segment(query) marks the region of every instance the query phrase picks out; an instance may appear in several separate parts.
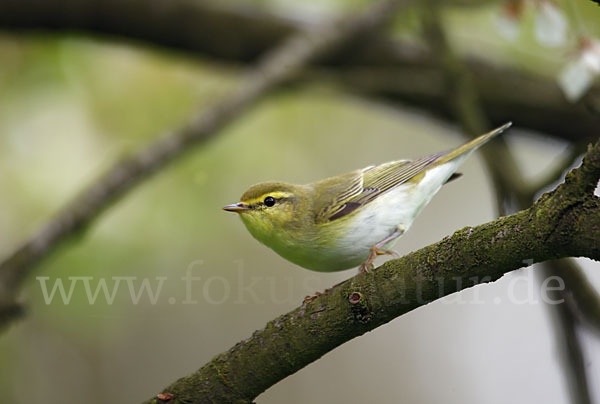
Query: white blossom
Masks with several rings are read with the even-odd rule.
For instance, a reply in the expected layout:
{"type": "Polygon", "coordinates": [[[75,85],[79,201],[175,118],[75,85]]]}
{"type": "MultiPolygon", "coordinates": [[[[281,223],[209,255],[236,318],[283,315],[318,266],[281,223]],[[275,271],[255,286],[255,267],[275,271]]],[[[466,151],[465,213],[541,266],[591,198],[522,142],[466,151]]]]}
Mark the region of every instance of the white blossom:
{"type": "Polygon", "coordinates": [[[510,0],[504,4],[500,13],[494,15],[494,25],[499,35],[512,42],[516,41],[519,35],[520,29],[520,21],[523,5],[523,0],[510,0]]]}
{"type": "Polygon", "coordinates": [[[537,41],[542,45],[549,47],[555,47],[563,45],[566,41],[567,36],[568,24],[567,20],[561,9],[551,2],[547,0],[538,1],[534,23],[534,30],[537,41]]]}
{"type": "Polygon", "coordinates": [[[566,97],[570,102],[574,102],[578,100],[590,89],[598,75],[600,75],[600,41],[593,39],[584,39],[582,44],[574,60],[567,65],[559,75],[558,82],[566,97]]]}

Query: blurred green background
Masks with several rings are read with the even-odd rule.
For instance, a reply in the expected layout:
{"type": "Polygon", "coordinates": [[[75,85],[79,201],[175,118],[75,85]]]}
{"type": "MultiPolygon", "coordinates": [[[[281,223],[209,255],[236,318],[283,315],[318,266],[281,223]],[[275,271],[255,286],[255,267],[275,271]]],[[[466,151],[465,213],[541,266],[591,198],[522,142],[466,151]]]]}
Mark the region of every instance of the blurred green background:
{"type": "MultiPolygon", "coordinates": [[[[354,270],[331,274],[313,273],[287,262],[252,239],[236,216],[220,210],[223,205],[235,202],[248,185],[272,178],[301,183],[387,160],[416,157],[456,146],[464,140],[457,129],[410,108],[402,109],[352,96],[324,82],[281,89],[262,101],[209,143],[193,151],[134,190],[112,208],[78,240],[67,244],[39,266],[22,291],[28,315],[0,336],[0,384],[3,403],[139,403],[249,335],[271,319],[298,306],[304,297],[354,275],[354,270]],[[145,281],[155,290],[162,285],[154,303],[144,291],[138,303],[133,302],[126,280],[122,280],[111,305],[102,294],[91,304],[81,280],[66,305],[57,294],[51,302],[44,300],[43,283],[51,289],[58,278],[68,291],[72,277],[88,277],[93,291],[103,278],[111,292],[117,277],[129,277],[137,293],[145,281]],[[189,270],[200,279],[192,283],[191,298],[183,278],[189,270]]],[[[240,76],[240,67],[124,41],[66,35],[0,33],[0,257],[9,253],[16,245],[43,225],[62,205],[121,156],[142,147],[160,135],[179,126],[234,87],[240,76]]],[[[257,403],[327,403],[378,402],[518,403],[535,402],[565,403],[569,401],[546,311],[541,303],[521,303],[537,285],[529,269],[510,274],[494,284],[476,287],[417,310],[344,345],[260,395],[257,403]]],[[[429,244],[465,226],[479,224],[495,218],[494,199],[480,156],[473,156],[463,167],[464,178],[445,187],[397,245],[400,255],[429,244]]],[[[499,4],[484,7],[448,9],[444,15],[454,44],[463,52],[553,76],[564,63],[566,48],[543,49],[532,39],[529,15],[517,43],[508,42],[490,28],[499,4]]],[[[519,131],[518,125],[507,137],[527,175],[532,178],[551,166],[553,157],[564,151],[566,144],[519,131]]],[[[255,7],[308,17],[334,14],[368,2],[335,0],[303,2],[276,0],[250,3],[255,7]]],[[[600,342],[584,335],[590,372],[600,381],[600,342]]],[[[417,24],[411,13],[395,22],[396,35],[411,37],[417,24]]],[[[600,286],[599,265],[580,259],[595,285],[600,286]]],[[[577,3],[586,19],[598,22],[599,13],[586,13],[590,6],[577,3]]]]}

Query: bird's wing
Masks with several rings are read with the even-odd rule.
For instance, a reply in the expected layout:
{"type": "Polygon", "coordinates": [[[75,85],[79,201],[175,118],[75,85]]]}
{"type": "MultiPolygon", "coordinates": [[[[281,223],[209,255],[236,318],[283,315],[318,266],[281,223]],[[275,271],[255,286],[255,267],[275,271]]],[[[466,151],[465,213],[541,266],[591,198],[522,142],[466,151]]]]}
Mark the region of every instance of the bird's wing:
{"type": "MultiPolygon", "coordinates": [[[[426,169],[433,164],[442,164],[474,151],[479,147],[511,126],[511,121],[502,126],[476,138],[465,144],[452,150],[413,160],[400,160],[355,171],[346,175],[323,180],[319,185],[321,190],[325,190],[313,208],[316,213],[315,219],[316,223],[327,223],[342,218],[375,199],[389,190],[418,176],[426,169]]],[[[458,174],[454,174],[449,180],[456,178],[458,174]]]]}
{"type": "Polygon", "coordinates": [[[401,160],[370,167],[356,171],[346,180],[344,186],[339,189],[335,190],[335,194],[330,196],[328,202],[317,211],[316,221],[322,223],[334,221],[343,217],[370,202],[389,190],[408,181],[419,174],[425,169],[446,153],[441,153],[414,160],[401,160]]]}

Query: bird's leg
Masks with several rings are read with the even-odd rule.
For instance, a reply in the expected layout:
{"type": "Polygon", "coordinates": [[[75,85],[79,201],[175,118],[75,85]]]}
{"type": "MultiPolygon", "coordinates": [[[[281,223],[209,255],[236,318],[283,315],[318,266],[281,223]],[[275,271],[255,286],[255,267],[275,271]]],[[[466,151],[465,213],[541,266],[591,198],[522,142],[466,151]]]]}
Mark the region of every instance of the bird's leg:
{"type": "MultiPolygon", "coordinates": [[[[398,253],[392,250],[381,250],[385,245],[404,234],[405,230],[404,227],[398,226],[396,231],[386,238],[378,243],[370,249],[370,253],[368,259],[364,263],[360,265],[359,269],[359,273],[365,272],[369,272],[370,269],[372,269],[372,264],[375,258],[379,255],[393,255],[399,257],[398,253]]],[[[303,301],[303,305],[316,299],[342,283],[343,281],[328,289],[323,292],[317,292],[312,296],[306,296],[303,301]]]]}
{"type": "Polygon", "coordinates": [[[367,272],[371,269],[373,269],[373,262],[378,255],[393,255],[399,258],[399,254],[397,252],[390,250],[381,250],[385,245],[404,234],[404,228],[398,227],[396,231],[386,238],[371,248],[368,259],[364,263],[359,266],[359,273],[367,272]]]}

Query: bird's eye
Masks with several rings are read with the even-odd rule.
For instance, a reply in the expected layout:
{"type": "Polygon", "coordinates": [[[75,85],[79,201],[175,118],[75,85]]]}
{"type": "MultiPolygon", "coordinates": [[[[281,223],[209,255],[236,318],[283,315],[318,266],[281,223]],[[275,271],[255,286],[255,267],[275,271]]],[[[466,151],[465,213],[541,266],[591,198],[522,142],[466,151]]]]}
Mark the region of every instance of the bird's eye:
{"type": "Polygon", "coordinates": [[[264,199],[264,203],[267,207],[271,207],[275,205],[276,201],[273,197],[269,196],[268,196],[264,199]]]}

